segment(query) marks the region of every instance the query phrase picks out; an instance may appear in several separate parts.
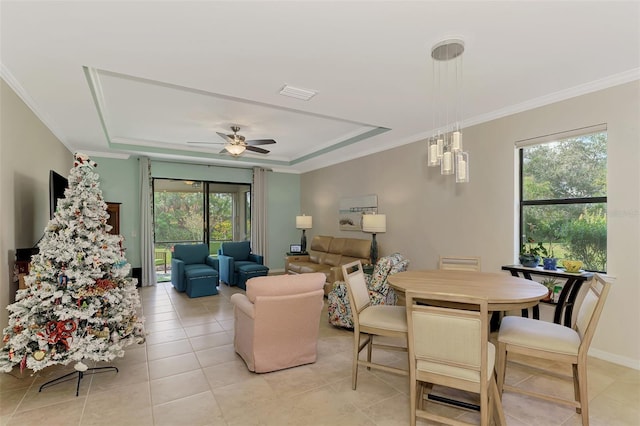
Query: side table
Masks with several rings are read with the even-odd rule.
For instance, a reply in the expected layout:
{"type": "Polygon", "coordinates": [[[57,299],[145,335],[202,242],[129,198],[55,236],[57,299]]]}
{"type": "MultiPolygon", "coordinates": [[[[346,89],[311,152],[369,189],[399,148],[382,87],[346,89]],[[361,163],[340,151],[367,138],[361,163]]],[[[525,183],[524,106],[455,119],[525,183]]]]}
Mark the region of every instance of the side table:
{"type": "Polygon", "coordinates": [[[309,254],[308,252],[300,252],[296,253],[286,252],[286,256],[305,256],[309,254]]]}
{"type": "MultiPolygon", "coordinates": [[[[553,277],[565,279],[566,281],[559,296],[554,313],[554,323],[561,324],[564,316],[564,321],[563,326],[572,327],[572,317],[575,301],[583,283],[593,277],[593,273],[583,271],[576,273],[571,273],[567,272],[562,269],[550,270],[546,270],[541,267],[530,268],[519,265],[505,265],[500,269],[510,271],[511,275],[515,277],[523,277],[529,280],[533,280],[532,275],[536,275],[553,277]]],[[[533,317],[539,320],[539,306],[533,306],[533,317]]],[[[528,316],[527,310],[523,309],[522,316],[528,316]]]]}

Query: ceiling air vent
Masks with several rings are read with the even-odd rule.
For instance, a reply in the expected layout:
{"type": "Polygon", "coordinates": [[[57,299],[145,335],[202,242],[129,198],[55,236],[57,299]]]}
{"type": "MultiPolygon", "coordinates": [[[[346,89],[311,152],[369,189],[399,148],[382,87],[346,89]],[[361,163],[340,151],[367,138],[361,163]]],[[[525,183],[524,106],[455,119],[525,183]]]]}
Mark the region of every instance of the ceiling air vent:
{"type": "Polygon", "coordinates": [[[306,101],[310,99],[317,94],[317,91],[306,89],[298,88],[286,85],[278,92],[282,95],[304,100],[306,101]]]}

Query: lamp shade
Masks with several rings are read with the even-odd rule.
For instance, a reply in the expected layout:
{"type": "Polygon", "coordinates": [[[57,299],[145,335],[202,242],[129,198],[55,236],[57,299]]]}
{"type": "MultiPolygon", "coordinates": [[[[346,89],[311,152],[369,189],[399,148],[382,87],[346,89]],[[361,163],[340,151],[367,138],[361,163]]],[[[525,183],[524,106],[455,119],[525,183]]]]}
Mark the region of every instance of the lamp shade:
{"type": "Polygon", "coordinates": [[[299,229],[311,229],[312,227],[312,216],[309,216],[304,215],[300,216],[296,216],[296,228],[299,229]]]}
{"type": "Polygon", "coordinates": [[[362,218],[362,227],[363,231],[373,233],[382,233],[386,232],[386,215],[382,214],[365,214],[362,218]]]}

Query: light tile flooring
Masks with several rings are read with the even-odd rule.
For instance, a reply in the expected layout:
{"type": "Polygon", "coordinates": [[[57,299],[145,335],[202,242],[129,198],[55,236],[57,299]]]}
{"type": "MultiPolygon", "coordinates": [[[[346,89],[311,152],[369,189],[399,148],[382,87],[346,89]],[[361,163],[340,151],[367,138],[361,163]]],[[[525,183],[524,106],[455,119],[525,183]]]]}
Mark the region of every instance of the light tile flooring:
{"type": "MultiPolygon", "coordinates": [[[[351,389],[352,332],[328,326],[325,313],[322,320],[317,363],[268,374],[252,374],[233,350],[233,311],[229,296],[240,290],[221,285],[219,295],[192,299],[175,291],[168,282],[141,289],[142,302],[148,336],[145,344],[128,347],[124,357],[108,364],[118,367],[119,371],[86,376],[81,383],[79,397],[75,396],[75,379],[37,392],[41,384],[72,370],[71,366],[45,369],[36,375],[0,374],[0,425],[111,425],[405,425],[409,423],[407,378],[375,371],[360,370],[357,391],[351,389]]],[[[640,372],[592,358],[589,362],[590,425],[640,425],[640,372]]],[[[503,400],[508,425],[579,425],[580,418],[572,409],[506,392],[503,400]]],[[[533,369],[515,364],[509,364],[507,381],[551,393],[573,394],[572,385],[557,378],[545,381],[532,375],[533,369]]],[[[474,421],[478,414],[432,403],[433,408],[447,415],[474,421]]],[[[383,354],[386,362],[398,365],[406,364],[400,353],[383,354]]]]}

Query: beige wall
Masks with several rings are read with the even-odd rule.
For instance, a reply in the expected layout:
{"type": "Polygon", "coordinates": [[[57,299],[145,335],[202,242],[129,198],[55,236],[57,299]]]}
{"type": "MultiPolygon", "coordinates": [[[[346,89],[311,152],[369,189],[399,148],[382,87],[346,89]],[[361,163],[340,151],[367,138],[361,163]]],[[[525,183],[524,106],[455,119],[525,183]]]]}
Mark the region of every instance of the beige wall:
{"type": "Polygon", "coordinates": [[[368,238],[367,234],[356,232],[340,232],[338,226],[338,200],[343,197],[371,194],[378,194],[379,212],[387,215],[387,233],[377,235],[382,255],[397,250],[411,259],[411,269],[434,268],[439,254],[482,255],[483,271],[498,271],[503,264],[515,263],[517,255],[517,208],[516,179],[517,167],[514,141],[602,123],[608,124],[608,273],[617,277],[592,347],[592,355],[640,369],[640,338],[638,333],[632,333],[622,324],[640,324],[640,272],[637,264],[640,259],[640,82],[636,81],[468,128],[464,132],[465,149],[470,152],[470,183],[456,185],[452,176],[439,176],[439,169],[426,167],[426,141],[421,141],[384,152],[304,174],[301,179],[301,210],[314,216],[314,226],[309,235],[324,234],[368,238]]]}
{"type": "Polygon", "coordinates": [[[33,247],[41,237],[49,218],[49,200],[48,185],[50,168],[66,177],[73,163],[72,154],[41,122],[4,81],[0,79],[0,227],[1,231],[0,248],[0,327],[4,328],[8,321],[8,313],[5,308],[14,298],[17,285],[12,282],[12,271],[15,258],[15,249],[33,247]]]}

